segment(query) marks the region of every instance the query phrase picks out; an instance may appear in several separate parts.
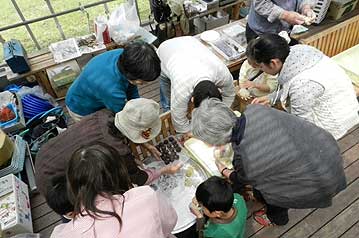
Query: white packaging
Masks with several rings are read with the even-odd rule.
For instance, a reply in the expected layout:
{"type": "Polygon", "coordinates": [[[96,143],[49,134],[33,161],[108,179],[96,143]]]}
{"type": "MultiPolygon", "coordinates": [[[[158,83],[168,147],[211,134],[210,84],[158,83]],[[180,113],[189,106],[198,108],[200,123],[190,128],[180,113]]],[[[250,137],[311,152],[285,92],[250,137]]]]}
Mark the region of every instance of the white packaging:
{"type": "Polygon", "coordinates": [[[31,210],[30,202],[27,185],[19,179],[12,174],[10,174],[1,178],[0,179],[0,222],[1,228],[3,232],[4,237],[10,237],[18,234],[25,233],[32,233],[33,231],[32,225],[31,210]]]}

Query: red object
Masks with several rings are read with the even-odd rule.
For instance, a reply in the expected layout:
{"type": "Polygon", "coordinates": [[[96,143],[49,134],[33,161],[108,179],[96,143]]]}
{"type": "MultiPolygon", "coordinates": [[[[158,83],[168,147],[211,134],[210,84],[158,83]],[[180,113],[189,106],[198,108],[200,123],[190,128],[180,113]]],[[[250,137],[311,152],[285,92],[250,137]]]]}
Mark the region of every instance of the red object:
{"type": "MultiPolygon", "coordinates": [[[[102,33],[103,39],[103,43],[106,44],[112,43],[111,42],[111,40],[108,27],[107,25],[105,29],[102,33]]],[[[95,23],[95,30],[97,36],[97,26],[95,23]]]]}
{"type": "Polygon", "coordinates": [[[1,109],[0,116],[0,122],[6,122],[11,120],[15,118],[16,116],[14,112],[9,108],[7,107],[5,107],[1,109]]]}

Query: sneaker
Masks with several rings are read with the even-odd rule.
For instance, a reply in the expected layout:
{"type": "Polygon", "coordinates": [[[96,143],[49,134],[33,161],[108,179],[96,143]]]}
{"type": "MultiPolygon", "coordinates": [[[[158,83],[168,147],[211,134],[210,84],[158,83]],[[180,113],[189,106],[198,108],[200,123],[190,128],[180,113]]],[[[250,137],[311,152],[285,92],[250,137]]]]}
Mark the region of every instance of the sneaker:
{"type": "Polygon", "coordinates": [[[253,213],[253,217],[256,222],[265,227],[272,226],[274,225],[269,219],[266,214],[266,212],[264,208],[260,209],[260,210],[253,213]]]}

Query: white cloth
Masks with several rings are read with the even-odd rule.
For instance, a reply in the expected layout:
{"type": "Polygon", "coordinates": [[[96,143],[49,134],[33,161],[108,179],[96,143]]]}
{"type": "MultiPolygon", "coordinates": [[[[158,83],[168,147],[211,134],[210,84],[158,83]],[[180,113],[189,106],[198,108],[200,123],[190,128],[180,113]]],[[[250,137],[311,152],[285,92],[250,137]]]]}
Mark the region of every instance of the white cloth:
{"type": "Polygon", "coordinates": [[[230,72],[224,63],[213,53],[206,47],[196,39],[187,35],[186,37],[179,37],[165,41],[159,47],[157,52],[161,62],[161,69],[163,74],[171,80],[171,115],[175,130],[179,133],[185,133],[190,131],[190,123],[186,116],[188,108],[188,104],[191,98],[194,88],[200,82],[206,80],[212,81],[221,90],[223,101],[226,105],[231,106],[235,95],[235,90],[233,84],[233,78],[230,72]]]}
{"type": "Polygon", "coordinates": [[[343,70],[338,66],[328,57],[324,56],[316,65],[300,73],[290,80],[283,84],[283,91],[281,97],[281,101],[290,100],[290,111],[291,113],[315,124],[331,133],[336,140],[340,138],[352,127],[359,123],[359,118],[358,114],[359,106],[350,80],[343,70]]]}

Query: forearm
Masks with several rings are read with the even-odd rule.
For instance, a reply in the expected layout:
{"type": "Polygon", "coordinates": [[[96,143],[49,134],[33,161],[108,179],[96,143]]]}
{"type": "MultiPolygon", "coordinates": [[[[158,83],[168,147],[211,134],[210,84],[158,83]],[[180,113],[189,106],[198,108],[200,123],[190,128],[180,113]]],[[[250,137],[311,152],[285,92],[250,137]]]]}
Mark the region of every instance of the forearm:
{"type": "Polygon", "coordinates": [[[278,19],[279,19],[282,14],[285,10],[272,2],[273,1],[267,0],[254,0],[253,5],[255,10],[258,14],[266,17],[269,22],[273,22],[278,19]]]}
{"type": "Polygon", "coordinates": [[[145,185],[149,185],[150,184],[154,181],[156,180],[162,175],[161,170],[162,169],[145,169],[143,170],[147,173],[148,177],[145,183],[145,185]]]}
{"type": "Polygon", "coordinates": [[[271,88],[266,84],[255,83],[254,88],[255,88],[262,92],[269,93],[271,90],[271,88]]]}

